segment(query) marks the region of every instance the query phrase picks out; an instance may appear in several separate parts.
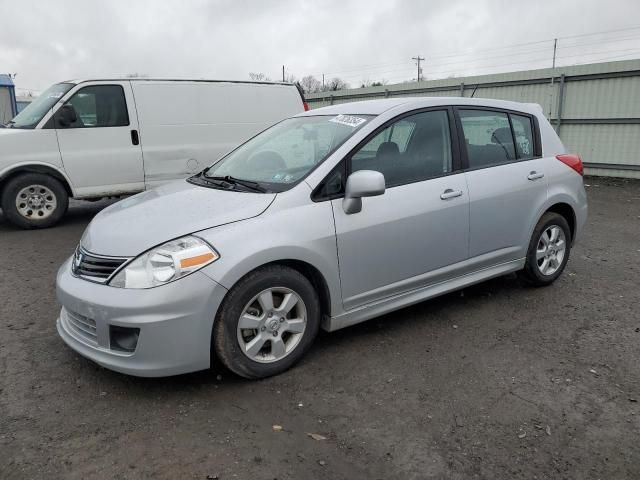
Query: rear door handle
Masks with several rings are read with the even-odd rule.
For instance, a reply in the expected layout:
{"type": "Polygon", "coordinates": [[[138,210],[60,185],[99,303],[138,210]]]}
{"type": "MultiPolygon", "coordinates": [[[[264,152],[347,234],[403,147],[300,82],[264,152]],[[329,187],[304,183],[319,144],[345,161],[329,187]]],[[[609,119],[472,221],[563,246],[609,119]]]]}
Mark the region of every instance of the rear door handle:
{"type": "Polygon", "coordinates": [[[544,173],[539,173],[535,171],[531,171],[527,177],[529,181],[530,180],[533,181],[544,177],[544,173]]]}
{"type": "Polygon", "coordinates": [[[455,191],[451,189],[446,189],[440,196],[441,200],[445,200],[457,197],[462,196],[463,192],[461,190],[455,191]]]}
{"type": "Polygon", "coordinates": [[[133,145],[139,145],[139,138],[138,131],[136,130],[131,130],[131,140],[133,145]]]}

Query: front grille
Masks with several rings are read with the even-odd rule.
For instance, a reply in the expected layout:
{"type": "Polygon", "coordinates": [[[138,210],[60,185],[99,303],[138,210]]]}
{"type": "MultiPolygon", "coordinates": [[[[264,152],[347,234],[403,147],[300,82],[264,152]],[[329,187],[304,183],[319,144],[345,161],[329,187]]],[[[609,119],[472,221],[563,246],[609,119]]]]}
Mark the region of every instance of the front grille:
{"type": "Polygon", "coordinates": [[[67,315],[68,324],[75,335],[81,337],[85,340],[94,345],[98,345],[97,339],[96,324],[95,320],[67,310],[67,315]]]}
{"type": "Polygon", "coordinates": [[[100,256],[86,252],[83,248],[78,247],[75,252],[72,264],[72,270],[73,274],[91,281],[102,283],[106,283],[109,278],[114,274],[114,272],[128,260],[127,258],[112,257],[100,256]]]}

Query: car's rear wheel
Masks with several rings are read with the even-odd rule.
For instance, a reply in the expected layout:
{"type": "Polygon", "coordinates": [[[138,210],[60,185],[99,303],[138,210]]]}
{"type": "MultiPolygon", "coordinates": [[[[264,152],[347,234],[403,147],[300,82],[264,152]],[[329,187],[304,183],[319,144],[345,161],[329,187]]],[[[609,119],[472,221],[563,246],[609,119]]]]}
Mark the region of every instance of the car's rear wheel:
{"type": "Polygon", "coordinates": [[[65,213],[68,207],[68,194],[60,181],[48,175],[37,173],[26,173],[17,176],[8,181],[2,193],[1,204],[4,215],[13,224],[24,229],[43,228],[50,227],[59,221],[65,213]]]}
{"type": "Polygon", "coordinates": [[[546,286],[554,282],[562,273],[568,261],[571,247],[571,233],[568,223],[562,215],[552,212],[547,212],[542,217],[535,228],[528,248],[525,267],[519,274],[525,282],[534,286],[546,286]]]}
{"type": "Polygon", "coordinates": [[[310,347],[318,332],[321,314],[318,296],[310,281],[298,271],[281,265],[272,265],[254,271],[239,281],[228,293],[215,320],[213,344],[216,354],[225,366],[237,374],[246,378],[261,378],[281,373],[295,364],[310,347]]]}

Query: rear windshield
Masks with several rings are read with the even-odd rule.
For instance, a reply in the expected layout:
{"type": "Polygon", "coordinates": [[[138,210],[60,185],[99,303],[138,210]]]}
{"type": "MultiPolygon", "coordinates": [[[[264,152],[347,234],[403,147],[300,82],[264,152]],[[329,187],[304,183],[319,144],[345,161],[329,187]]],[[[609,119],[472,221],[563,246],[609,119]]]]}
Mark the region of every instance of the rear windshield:
{"type": "Polygon", "coordinates": [[[222,177],[229,176],[239,179],[257,182],[272,191],[284,191],[304,177],[317,165],[323,161],[339,146],[373,118],[367,115],[333,115],[331,116],[308,116],[289,118],[268,129],[242,145],[211,167],[206,173],[206,177],[222,177]]]}

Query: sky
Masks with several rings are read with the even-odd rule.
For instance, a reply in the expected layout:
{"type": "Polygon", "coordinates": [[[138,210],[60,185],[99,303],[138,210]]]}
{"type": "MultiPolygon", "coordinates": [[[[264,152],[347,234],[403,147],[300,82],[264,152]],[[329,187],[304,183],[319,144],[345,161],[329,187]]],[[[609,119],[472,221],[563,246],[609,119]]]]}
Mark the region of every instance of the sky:
{"type": "Polygon", "coordinates": [[[279,0],[175,0],[171,2],[156,0],[0,0],[0,73],[14,73],[19,95],[43,90],[55,82],[76,78],[120,76],[130,74],[158,77],[249,80],[249,72],[261,72],[275,80],[281,80],[283,64],[288,78],[309,75],[343,78],[354,88],[365,82],[380,81],[398,83],[417,78],[417,68],[411,57],[426,57],[422,73],[427,79],[549,67],[553,57],[553,38],[558,38],[557,65],[640,58],[640,1],[636,0],[526,0],[383,0],[279,0]]]}

